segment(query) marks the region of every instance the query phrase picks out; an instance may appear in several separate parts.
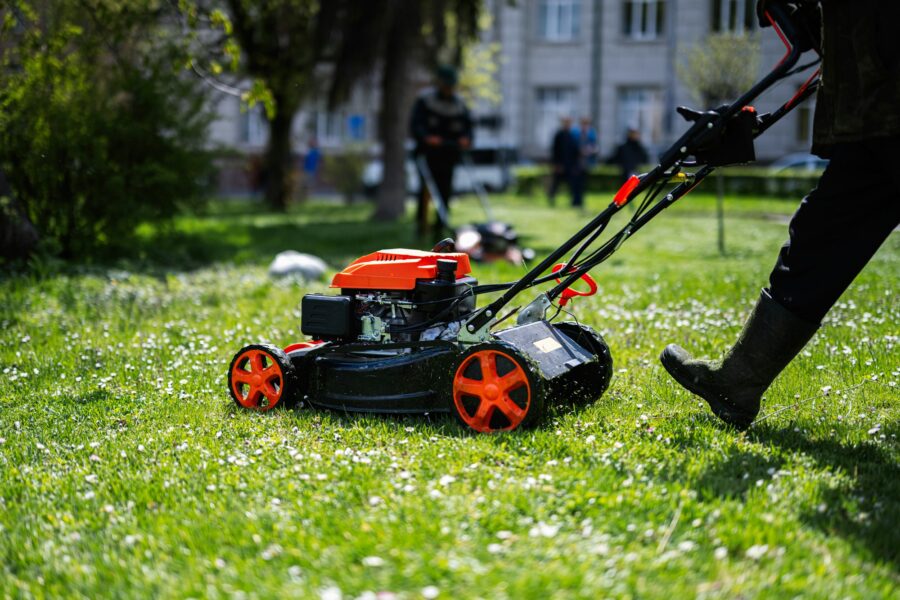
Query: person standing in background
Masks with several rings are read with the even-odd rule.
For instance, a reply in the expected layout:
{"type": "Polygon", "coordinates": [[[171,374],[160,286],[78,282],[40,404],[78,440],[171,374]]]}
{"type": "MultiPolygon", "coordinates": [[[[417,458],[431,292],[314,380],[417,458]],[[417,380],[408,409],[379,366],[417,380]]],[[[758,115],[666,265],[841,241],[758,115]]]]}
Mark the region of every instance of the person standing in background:
{"type": "Polygon", "coordinates": [[[322,161],[322,155],[317,143],[317,139],[314,137],[309,140],[308,149],[303,158],[303,166],[302,197],[306,199],[318,182],[319,173],[322,161]]]}
{"type": "MultiPolygon", "coordinates": [[[[453,192],[453,175],[462,153],[472,145],[473,125],[469,110],[464,101],[456,94],[457,72],[452,66],[443,65],[436,71],[436,87],[424,91],[417,99],[413,107],[410,125],[411,134],[416,143],[416,155],[423,158],[435,185],[448,211],[453,192]]],[[[423,175],[420,171],[420,186],[417,213],[418,235],[423,236],[427,235],[429,192],[423,175]]],[[[437,238],[442,237],[444,226],[439,212],[433,231],[437,238]]]]}
{"type": "Polygon", "coordinates": [[[580,119],[579,126],[573,128],[573,133],[578,141],[583,162],[585,173],[589,172],[597,163],[598,151],[598,137],[596,129],[593,127],[591,118],[585,116],[580,119]]]}
{"type": "Polygon", "coordinates": [[[560,183],[565,181],[569,188],[573,207],[581,207],[583,203],[583,170],[581,153],[578,141],[572,130],[572,119],[566,115],[560,118],[560,126],[553,138],[551,153],[551,164],[552,170],[550,187],[548,191],[548,199],[551,206],[555,206],[555,196],[560,183]]]}
{"type": "Polygon", "coordinates": [[[620,166],[620,178],[623,183],[636,173],[637,168],[641,165],[648,163],[649,157],[647,150],[643,145],[640,139],[640,133],[637,129],[629,128],[627,132],[626,140],[618,146],[614,154],[607,160],[607,164],[615,164],[620,166]]]}

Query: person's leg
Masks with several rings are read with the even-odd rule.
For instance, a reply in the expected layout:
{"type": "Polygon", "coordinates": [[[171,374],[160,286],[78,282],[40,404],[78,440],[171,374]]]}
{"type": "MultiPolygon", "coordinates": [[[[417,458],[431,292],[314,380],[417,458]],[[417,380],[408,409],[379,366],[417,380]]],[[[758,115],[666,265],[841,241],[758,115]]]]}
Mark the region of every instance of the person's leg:
{"type": "Polygon", "coordinates": [[[418,237],[422,238],[426,236],[429,228],[428,223],[430,196],[424,176],[419,172],[419,189],[417,197],[417,208],[416,213],[417,233],[418,237]]]}
{"type": "Polygon", "coordinates": [[[764,290],[734,347],[719,361],[696,360],[685,350],[674,344],[664,349],[661,358],[662,365],[683,387],[705,399],[714,413],[725,422],[742,429],[748,428],[759,412],[761,395],[815,333],[822,318],[900,221],[900,182],[895,165],[900,157],[900,139],[841,145],[835,149],[832,161],[815,190],[804,199],[790,225],[790,240],[783,248],[770,278],[770,289],[764,290]]]}
{"type": "Polygon", "coordinates": [[[570,174],[569,183],[571,194],[571,203],[573,208],[582,208],[584,203],[583,197],[584,193],[585,175],[582,171],[570,174]]]}
{"type": "Polygon", "coordinates": [[[547,192],[548,202],[551,207],[555,207],[555,199],[558,188],[562,177],[561,173],[554,170],[551,175],[551,178],[549,188],[547,192]]]}
{"type": "MultiPolygon", "coordinates": [[[[430,163],[433,177],[437,191],[440,196],[446,211],[446,218],[449,222],[450,201],[451,203],[453,188],[452,184],[454,169],[454,163],[446,158],[441,158],[430,163]]],[[[438,238],[445,236],[445,232],[449,227],[449,223],[444,221],[438,211],[434,231],[434,235],[438,238]]],[[[437,213],[437,202],[435,202],[435,209],[437,213]]]]}
{"type": "Polygon", "coordinates": [[[818,324],[900,222],[900,138],[894,138],[842,145],[836,148],[831,162],[815,190],[804,199],[792,219],[789,228],[790,238],[782,248],[770,277],[769,292],[773,299],[799,317],[811,323],[818,324]]]}

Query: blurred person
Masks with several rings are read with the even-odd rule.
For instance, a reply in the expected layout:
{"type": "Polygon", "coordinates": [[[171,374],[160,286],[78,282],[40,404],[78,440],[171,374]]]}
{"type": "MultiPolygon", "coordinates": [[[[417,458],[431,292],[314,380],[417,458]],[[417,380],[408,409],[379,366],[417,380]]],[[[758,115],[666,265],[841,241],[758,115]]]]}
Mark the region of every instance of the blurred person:
{"type": "Polygon", "coordinates": [[[591,118],[585,116],[580,119],[579,125],[573,128],[573,133],[578,141],[583,165],[586,172],[597,164],[598,154],[598,137],[596,129],[593,127],[591,118]]]}
{"type": "Polygon", "coordinates": [[[573,132],[571,117],[567,116],[560,117],[560,125],[553,138],[551,153],[551,161],[552,169],[550,186],[548,192],[548,199],[551,206],[555,205],[555,197],[559,186],[563,181],[569,186],[572,207],[583,207],[584,170],[581,158],[581,152],[578,139],[573,132]]]}
{"type": "MultiPolygon", "coordinates": [[[[469,110],[465,103],[456,93],[458,78],[457,71],[450,65],[441,65],[436,72],[436,87],[425,90],[417,99],[412,110],[410,127],[412,136],[416,143],[416,156],[424,158],[436,188],[449,212],[453,191],[453,174],[463,152],[472,146],[473,125],[469,110]]],[[[424,178],[420,172],[420,185],[417,208],[418,235],[423,236],[428,234],[428,190],[424,178]]],[[[434,237],[441,237],[446,225],[438,214],[433,230],[434,237]]]]}
{"type": "Polygon", "coordinates": [[[640,132],[634,128],[628,128],[625,141],[619,145],[612,156],[607,160],[607,164],[615,164],[620,166],[620,178],[622,183],[628,180],[631,176],[635,174],[638,167],[649,162],[649,155],[641,140],[640,132]]]}
{"type": "MultiPolygon", "coordinates": [[[[822,32],[822,81],[816,104],[813,153],[831,160],[816,188],[803,199],[790,224],[788,241],[782,247],[768,281],[736,342],[720,360],[698,360],[681,347],[671,344],[661,354],[661,363],[680,385],[704,399],[718,418],[737,429],[748,429],[758,414],[763,393],[815,334],[826,314],[900,222],[900,68],[900,3],[895,0],[859,0],[855,2],[811,1],[794,3],[808,20],[808,30],[822,32]]],[[[770,25],[763,12],[772,0],[757,2],[762,27],[770,25]]]]}
{"type": "Polygon", "coordinates": [[[318,182],[319,174],[323,157],[316,138],[312,137],[309,142],[307,151],[303,158],[303,177],[301,194],[303,198],[307,198],[315,186],[318,182]]]}

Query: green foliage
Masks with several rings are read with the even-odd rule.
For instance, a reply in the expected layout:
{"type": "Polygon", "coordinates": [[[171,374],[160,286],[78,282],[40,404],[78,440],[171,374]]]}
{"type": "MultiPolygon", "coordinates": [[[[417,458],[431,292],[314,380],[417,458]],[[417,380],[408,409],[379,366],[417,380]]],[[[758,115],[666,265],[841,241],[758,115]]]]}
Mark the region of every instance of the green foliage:
{"type": "Polygon", "coordinates": [[[753,84],[759,70],[760,54],[760,45],[758,35],[722,33],[710,35],[705,42],[690,49],[685,62],[677,65],[677,72],[682,81],[698,101],[709,107],[736,99],[753,84]]]}
{"type": "MultiPolygon", "coordinates": [[[[812,190],[820,177],[820,173],[799,171],[793,172],[788,171],[773,174],[764,169],[756,167],[728,167],[716,171],[724,178],[726,194],[741,196],[769,196],[788,199],[797,199],[812,190]]],[[[550,172],[548,166],[528,166],[515,169],[515,193],[522,195],[532,195],[544,193],[549,184],[550,172]]],[[[589,191],[606,193],[615,192],[621,186],[621,176],[618,168],[605,165],[601,165],[591,169],[587,177],[587,187],[589,191]]],[[[710,191],[713,187],[713,182],[709,180],[702,184],[703,188],[710,191]]]]}
{"type": "Polygon", "coordinates": [[[54,2],[51,9],[18,3],[22,17],[15,22],[15,45],[0,55],[0,166],[7,175],[14,195],[51,248],[67,256],[108,252],[128,243],[140,221],[168,219],[182,207],[196,203],[205,192],[212,172],[210,153],[204,147],[209,116],[199,87],[175,67],[184,63],[179,47],[158,28],[155,2],[54,2]]]}
{"type": "Polygon", "coordinates": [[[363,186],[362,178],[365,167],[371,156],[367,146],[358,144],[345,146],[340,152],[327,154],[324,159],[324,175],[327,181],[333,185],[343,196],[346,202],[351,203],[356,194],[362,190],[363,186]]]}

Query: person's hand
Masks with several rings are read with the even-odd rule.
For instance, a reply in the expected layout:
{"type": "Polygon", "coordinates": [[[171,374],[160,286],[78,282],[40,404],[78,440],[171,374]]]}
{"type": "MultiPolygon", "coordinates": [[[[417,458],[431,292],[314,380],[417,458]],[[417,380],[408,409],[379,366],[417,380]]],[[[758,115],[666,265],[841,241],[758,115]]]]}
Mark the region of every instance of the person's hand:
{"type": "Polygon", "coordinates": [[[757,0],[756,9],[759,25],[763,28],[771,26],[771,24],[765,13],[771,0],[757,0]]]}
{"type": "Polygon", "coordinates": [[[471,144],[471,140],[467,137],[461,137],[458,142],[460,147],[460,148],[465,149],[469,148],[471,144]]]}
{"type": "Polygon", "coordinates": [[[443,139],[439,136],[435,135],[425,136],[425,144],[432,146],[441,146],[443,139]]]}

